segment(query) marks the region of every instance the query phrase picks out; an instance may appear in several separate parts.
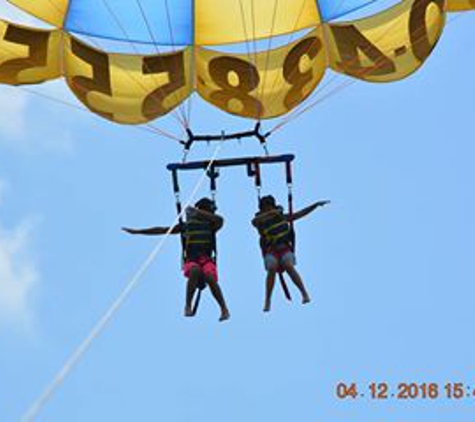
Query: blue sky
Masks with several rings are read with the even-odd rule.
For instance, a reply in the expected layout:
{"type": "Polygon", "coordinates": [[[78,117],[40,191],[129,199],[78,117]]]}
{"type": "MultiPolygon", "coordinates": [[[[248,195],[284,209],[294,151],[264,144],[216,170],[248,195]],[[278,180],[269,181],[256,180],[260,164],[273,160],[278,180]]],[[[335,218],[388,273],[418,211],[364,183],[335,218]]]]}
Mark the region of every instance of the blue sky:
{"type": "MultiPolygon", "coordinates": [[[[233,316],[229,323],[217,324],[218,311],[209,296],[204,298],[198,319],[182,318],[184,283],[179,266],[179,244],[171,238],[121,311],[38,417],[39,422],[151,421],[198,422],[257,420],[271,421],[376,422],[467,422],[474,416],[475,398],[458,401],[340,401],[334,395],[338,382],[357,382],[363,387],[371,381],[387,382],[394,387],[400,382],[463,382],[475,387],[473,300],[475,296],[474,242],[475,234],[474,145],[472,136],[475,53],[473,41],[474,14],[468,14],[448,25],[440,43],[424,68],[409,79],[389,85],[354,84],[276,134],[271,145],[272,153],[296,153],[295,190],[297,208],[317,199],[330,198],[333,205],[298,223],[298,267],[313,297],[312,305],[286,304],[277,289],[272,313],[262,314],[264,275],[256,237],[249,222],[255,210],[255,191],[241,169],[231,170],[220,177],[219,206],[227,221],[219,239],[221,282],[233,316]]],[[[88,113],[77,112],[11,87],[0,87],[0,421],[17,421],[121,291],[159,239],[127,237],[119,227],[169,224],[174,218],[174,201],[165,164],[181,159],[181,152],[174,143],[130,127],[114,126],[88,113]]],[[[243,128],[242,124],[195,98],[193,121],[199,131],[243,128]]],[[[269,170],[264,176],[265,190],[285,199],[285,185],[280,172],[269,170]]],[[[255,144],[225,144],[220,157],[259,154],[255,144]]],[[[75,102],[61,80],[38,88],[41,92],[75,102]]],[[[192,159],[211,156],[215,149],[203,146],[193,152],[192,159]]],[[[185,193],[191,190],[200,175],[191,173],[184,178],[185,193]]],[[[171,118],[158,124],[178,134],[171,118]]],[[[2,1],[0,11],[8,13],[2,1]]]]}

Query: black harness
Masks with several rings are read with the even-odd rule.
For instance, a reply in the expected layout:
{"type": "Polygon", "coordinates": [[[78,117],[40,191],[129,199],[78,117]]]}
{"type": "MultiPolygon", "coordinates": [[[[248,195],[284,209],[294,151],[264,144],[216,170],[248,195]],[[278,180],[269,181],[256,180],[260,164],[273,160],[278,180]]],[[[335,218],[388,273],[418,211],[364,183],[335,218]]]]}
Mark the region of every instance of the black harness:
{"type": "Polygon", "coordinates": [[[280,245],[284,245],[292,248],[292,229],[289,223],[283,214],[279,213],[275,213],[264,220],[260,225],[260,231],[264,241],[263,243],[266,249],[274,249],[280,245]]]}
{"type": "Polygon", "coordinates": [[[188,220],[184,224],[184,229],[183,233],[185,254],[186,259],[194,259],[202,255],[205,255],[213,258],[216,247],[216,238],[215,233],[211,227],[211,224],[207,221],[201,219],[193,218],[188,220]]]}

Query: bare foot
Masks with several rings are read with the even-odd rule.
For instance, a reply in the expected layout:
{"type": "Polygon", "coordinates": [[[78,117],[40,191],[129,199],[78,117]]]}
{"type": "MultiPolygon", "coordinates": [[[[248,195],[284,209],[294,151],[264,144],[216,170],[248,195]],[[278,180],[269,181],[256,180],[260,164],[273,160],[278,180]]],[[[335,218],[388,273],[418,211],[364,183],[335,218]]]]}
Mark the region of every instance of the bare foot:
{"type": "Polygon", "coordinates": [[[194,315],[193,311],[191,307],[185,307],[184,314],[185,317],[193,317],[195,314],[194,315]]]}
{"type": "Polygon", "coordinates": [[[223,311],[222,309],[221,315],[219,319],[220,323],[221,322],[228,320],[230,317],[230,313],[228,309],[224,309],[223,311]]]}
{"type": "Polygon", "coordinates": [[[311,298],[307,295],[303,296],[302,300],[302,304],[306,304],[311,302],[311,298]]]}

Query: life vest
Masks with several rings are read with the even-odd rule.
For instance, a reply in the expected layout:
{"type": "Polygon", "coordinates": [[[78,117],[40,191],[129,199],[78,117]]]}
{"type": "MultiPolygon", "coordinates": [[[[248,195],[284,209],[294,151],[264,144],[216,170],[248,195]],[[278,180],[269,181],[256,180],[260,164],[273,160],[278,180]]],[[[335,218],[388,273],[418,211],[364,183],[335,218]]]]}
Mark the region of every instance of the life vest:
{"type": "Polygon", "coordinates": [[[192,259],[202,255],[212,256],[215,249],[215,233],[211,227],[211,223],[205,220],[192,218],[186,221],[183,234],[186,259],[192,259]]]}
{"type": "Polygon", "coordinates": [[[283,244],[292,245],[292,230],[290,225],[286,218],[280,212],[279,214],[275,214],[264,220],[259,224],[260,231],[264,239],[265,247],[274,247],[283,244]]]}

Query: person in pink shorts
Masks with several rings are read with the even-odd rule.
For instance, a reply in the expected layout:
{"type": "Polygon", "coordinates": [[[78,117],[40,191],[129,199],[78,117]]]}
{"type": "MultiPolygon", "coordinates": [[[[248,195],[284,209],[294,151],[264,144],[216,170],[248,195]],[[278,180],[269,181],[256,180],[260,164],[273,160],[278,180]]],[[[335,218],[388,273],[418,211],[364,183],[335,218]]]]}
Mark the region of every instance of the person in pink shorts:
{"type": "MultiPolygon", "coordinates": [[[[186,293],[186,301],[184,313],[187,318],[195,315],[192,306],[193,298],[197,290],[209,286],[211,292],[221,310],[220,321],[225,321],[231,317],[221,289],[218,283],[218,277],[216,263],[214,257],[216,241],[216,233],[223,227],[224,219],[216,213],[216,207],[213,201],[208,198],[202,198],[192,207],[188,207],[186,211],[186,220],[183,224],[174,226],[171,230],[171,234],[182,234],[185,261],[183,268],[185,277],[188,279],[186,293]]],[[[162,235],[170,231],[170,227],[154,227],[146,229],[137,229],[123,228],[123,230],[130,234],[153,235],[162,235]]]]}

